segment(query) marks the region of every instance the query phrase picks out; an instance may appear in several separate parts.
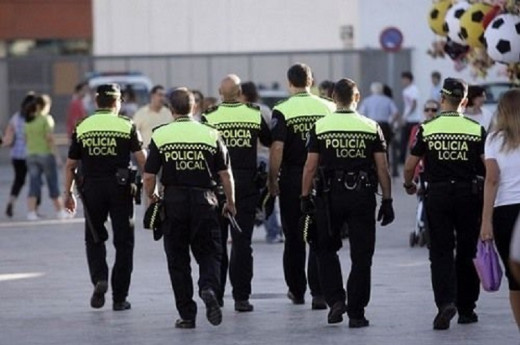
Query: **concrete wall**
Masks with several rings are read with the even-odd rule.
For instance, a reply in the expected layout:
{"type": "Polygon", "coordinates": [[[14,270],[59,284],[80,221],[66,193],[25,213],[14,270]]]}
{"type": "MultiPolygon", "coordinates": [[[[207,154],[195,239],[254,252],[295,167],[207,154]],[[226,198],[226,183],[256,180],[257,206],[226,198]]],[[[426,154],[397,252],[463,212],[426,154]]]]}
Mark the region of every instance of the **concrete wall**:
{"type": "Polygon", "coordinates": [[[237,52],[311,50],[325,50],[342,48],[343,44],[340,38],[340,26],[348,24],[357,26],[357,0],[324,0],[319,2],[314,0],[214,0],[93,0],[94,18],[94,54],[99,55],[137,55],[189,53],[237,52]]]}

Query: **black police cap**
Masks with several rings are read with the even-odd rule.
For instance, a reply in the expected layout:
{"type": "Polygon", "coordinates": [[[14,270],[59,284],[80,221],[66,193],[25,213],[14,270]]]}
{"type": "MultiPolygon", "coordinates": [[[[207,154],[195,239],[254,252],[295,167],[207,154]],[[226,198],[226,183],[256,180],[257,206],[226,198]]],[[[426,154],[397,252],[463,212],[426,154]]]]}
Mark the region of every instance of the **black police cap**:
{"type": "Polygon", "coordinates": [[[119,84],[111,83],[109,84],[102,84],[97,87],[96,94],[98,96],[102,96],[116,98],[120,98],[122,94],[121,91],[119,84]]]}
{"type": "Polygon", "coordinates": [[[143,219],[143,226],[145,229],[149,229],[153,230],[153,234],[154,240],[159,240],[162,236],[162,231],[161,226],[163,222],[165,217],[163,205],[162,201],[156,201],[158,202],[151,203],[145,212],[143,219]]]}
{"type": "Polygon", "coordinates": [[[463,98],[467,97],[468,90],[468,86],[466,82],[461,79],[455,78],[446,78],[444,81],[443,86],[440,92],[445,95],[457,98],[463,98]]]}

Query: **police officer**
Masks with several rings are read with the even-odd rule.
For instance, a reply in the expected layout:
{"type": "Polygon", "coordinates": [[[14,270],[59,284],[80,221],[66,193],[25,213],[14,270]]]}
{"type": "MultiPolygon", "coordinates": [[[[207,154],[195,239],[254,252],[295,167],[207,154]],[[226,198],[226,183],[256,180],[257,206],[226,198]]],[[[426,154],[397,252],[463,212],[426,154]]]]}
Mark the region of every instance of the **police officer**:
{"type": "MultiPolygon", "coordinates": [[[[316,120],[333,112],[336,107],[333,103],[310,93],[310,88],[312,84],[312,73],[310,67],[304,64],[294,64],[287,72],[289,87],[292,96],[274,107],[272,115],[272,132],[273,142],[270,149],[268,189],[271,195],[280,197],[280,208],[283,231],[286,239],[284,244],[283,263],[285,279],[289,289],[288,296],[294,304],[303,304],[307,284],[305,269],[306,249],[298,222],[302,215],[298,207],[303,167],[307,154],[305,146],[308,131],[316,120]]],[[[308,269],[309,286],[313,297],[312,309],[325,309],[326,305],[320,288],[316,258],[311,248],[309,252],[308,269]]]]}
{"type": "Polygon", "coordinates": [[[160,127],[154,131],[149,148],[150,152],[145,166],[144,183],[145,191],[152,200],[159,199],[154,193],[156,182],[156,176],[162,168],[161,182],[164,186],[164,208],[166,218],[162,227],[164,235],[164,245],[171,282],[180,318],[174,325],[178,328],[194,328],[197,306],[193,298],[193,287],[190,264],[190,248],[199,265],[199,293],[206,306],[206,316],[211,324],[216,325],[221,323],[222,315],[217,298],[220,287],[220,264],[222,252],[220,231],[217,211],[218,203],[213,190],[216,184],[216,177],[219,176],[227,200],[223,207],[223,213],[236,214],[234,202],[234,188],[227,150],[220,141],[217,130],[194,120],[191,116],[194,104],[193,94],[185,88],[177,88],[170,94],[170,106],[175,120],[171,123],[160,127]]]}
{"type": "MultiPolygon", "coordinates": [[[[222,80],[219,90],[222,100],[221,104],[210,109],[202,116],[202,121],[208,123],[219,130],[225,144],[229,151],[234,179],[237,209],[237,222],[241,230],[241,233],[231,226],[232,245],[229,262],[229,273],[231,284],[233,288],[232,295],[235,302],[235,310],[241,312],[248,312],[253,310],[253,306],[249,301],[251,290],[251,282],[253,275],[253,260],[251,242],[259,194],[259,187],[255,183],[257,172],[257,143],[259,139],[264,146],[269,146],[271,141],[269,129],[261,114],[260,108],[256,105],[249,103],[240,103],[241,90],[239,77],[235,75],[229,75],[222,80]]],[[[222,304],[228,266],[227,245],[229,223],[226,221],[221,222],[222,232],[223,259],[221,269],[221,289],[219,298],[222,304]]]]}
{"type": "Polygon", "coordinates": [[[381,184],[382,196],[382,203],[377,220],[382,220],[381,225],[386,225],[392,222],[394,218],[391,195],[391,186],[386,155],[386,145],[380,126],[374,121],[355,112],[360,96],[356,83],[349,79],[341,79],[335,85],[333,95],[337,108],[336,112],[317,121],[309,133],[308,154],[303,173],[301,212],[308,213],[314,211],[314,204],[311,198],[312,180],[316,176],[318,180],[316,187],[315,214],[317,229],[316,248],[319,264],[321,287],[330,309],[327,323],[337,323],[342,321],[342,314],[347,310],[350,328],[367,327],[369,323],[364,314],[364,309],[368,304],[370,296],[371,267],[375,244],[375,216],[377,183],[381,184]],[[351,270],[347,283],[347,295],[348,307],[345,306],[345,293],[337,251],[341,248],[340,229],[345,221],[348,225],[349,231],[350,253],[352,263],[351,270]]]}
{"type": "Polygon", "coordinates": [[[460,111],[467,101],[467,85],[462,79],[446,78],[441,91],[441,114],[422,124],[419,129],[405,165],[404,176],[404,188],[408,194],[413,194],[417,191],[413,179],[414,168],[422,158],[425,164],[425,178],[428,185],[425,204],[430,233],[430,253],[432,284],[438,312],[433,323],[433,328],[439,330],[448,329],[457,309],[459,314],[458,323],[466,324],[479,321],[474,309],[479,293],[479,281],[472,262],[476,249],[479,232],[479,184],[476,178],[479,160],[483,160],[485,131],[478,123],[463,116],[460,111]],[[454,259],[454,248],[456,248],[456,258],[454,259]]]}
{"type": "Polygon", "coordinates": [[[72,193],[76,168],[80,161],[83,183],[77,188],[83,201],[86,224],[85,238],[87,257],[91,280],[94,285],[94,291],[90,301],[93,308],[101,308],[105,301],[104,295],[108,287],[108,272],[105,243],[108,238],[108,232],[104,225],[109,214],[112,222],[116,254],[111,279],[113,303],[113,310],[117,311],[130,309],[132,305],[126,300],[128,293],[132,271],[134,240],[133,205],[129,166],[131,153],[133,153],[140,168],[144,167],[146,153],[142,147],[142,140],[132,121],[128,118],[118,115],[121,105],[121,92],[118,84],[107,84],[98,86],[95,99],[98,108],[95,113],[78,124],[72,136],[65,172],[65,208],[74,213],[77,201],[72,193]]]}

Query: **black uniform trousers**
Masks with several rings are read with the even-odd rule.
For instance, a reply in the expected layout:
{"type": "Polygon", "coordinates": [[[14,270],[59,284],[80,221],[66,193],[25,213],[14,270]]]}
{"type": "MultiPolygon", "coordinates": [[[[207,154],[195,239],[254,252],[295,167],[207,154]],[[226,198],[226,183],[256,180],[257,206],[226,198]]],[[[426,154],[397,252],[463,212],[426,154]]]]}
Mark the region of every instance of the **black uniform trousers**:
{"type": "Polygon", "coordinates": [[[220,263],[222,253],[220,231],[217,212],[218,204],[214,193],[208,189],[173,187],[165,187],[164,203],[166,219],[162,225],[162,229],[164,236],[164,247],[168,265],[168,269],[173,290],[177,309],[181,318],[187,320],[194,320],[197,312],[197,306],[193,298],[193,286],[190,262],[190,248],[199,266],[199,290],[211,289],[218,295],[220,287],[220,263]]]}
{"type": "Polygon", "coordinates": [[[128,294],[133,266],[134,232],[133,207],[133,201],[129,185],[118,185],[115,177],[93,179],[86,177],[82,188],[85,206],[93,228],[91,229],[86,221],[85,230],[86,251],[91,280],[94,285],[99,281],[108,279],[108,268],[106,260],[106,249],[105,242],[109,237],[105,225],[108,215],[110,215],[113,231],[113,242],[115,249],[115,260],[111,277],[112,293],[114,302],[123,302],[128,294]],[[100,240],[96,244],[91,231],[96,231],[100,240]]]}
{"type": "Polygon", "coordinates": [[[222,245],[223,251],[221,269],[221,281],[220,300],[222,300],[224,294],[228,269],[229,266],[229,275],[232,288],[232,296],[235,301],[241,301],[248,300],[251,293],[251,283],[253,276],[253,252],[251,243],[259,195],[259,191],[255,183],[256,170],[234,170],[233,175],[235,182],[235,193],[237,213],[235,218],[242,231],[241,233],[229,226],[228,218],[221,215],[220,220],[222,245]],[[230,231],[232,240],[230,256],[228,258],[227,247],[227,242],[230,231]]]}
{"type": "Polygon", "coordinates": [[[371,289],[371,273],[372,259],[375,247],[375,217],[376,201],[374,191],[370,188],[365,188],[358,190],[347,190],[342,183],[331,182],[331,189],[328,199],[323,194],[316,197],[316,212],[315,217],[318,234],[316,248],[318,259],[321,285],[327,304],[331,306],[338,302],[345,302],[345,293],[340,263],[337,252],[342,246],[340,231],[342,226],[346,221],[349,231],[349,237],[351,265],[351,270],[346,284],[347,296],[347,312],[349,317],[358,319],[364,317],[364,309],[369,304],[371,289]]]}
{"type": "MultiPolygon", "coordinates": [[[[280,194],[279,198],[282,228],[285,237],[283,259],[283,265],[285,280],[290,292],[298,299],[303,298],[306,290],[307,282],[305,269],[306,257],[306,245],[303,238],[303,234],[300,224],[300,219],[302,215],[300,208],[300,201],[302,177],[302,167],[286,167],[282,167],[279,182],[280,194]]],[[[310,291],[312,296],[321,296],[322,292],[319,279],[317,259],[314,250],[310,249],[307,267],[308,280],[310,291]]]]}
{"type": "Polygon", "coordinates": [[[472,182],[431,182],[428,187],[425,203],[427,219],[429,226],[431,243],[430,248],[431,274],[432,283],[436,306],[440,308],[451,303],[455,303],[460,314],[469,314],[474,310],[479,294],[479,280],[472,261],[475,256],[479,233],[480,203],[477,196],[472,189],[472,182]],[[454,248],[457,252],[454,258],[454,248]]]}

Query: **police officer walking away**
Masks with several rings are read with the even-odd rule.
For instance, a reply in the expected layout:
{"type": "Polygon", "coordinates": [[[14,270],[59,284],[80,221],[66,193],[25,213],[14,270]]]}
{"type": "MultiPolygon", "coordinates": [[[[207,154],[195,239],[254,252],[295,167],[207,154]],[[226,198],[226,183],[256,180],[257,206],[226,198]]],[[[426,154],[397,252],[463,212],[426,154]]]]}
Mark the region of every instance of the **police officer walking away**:
{"type": "Polygon", "coordinates": [[[408,194],[414,194],[416,190],[413,177],[415,167],[422,158],[425,163],[425,178],[428,184],[425,204],[430,233],[430,253],[432,284],[438,312],[433,323],[433,329],[444,330],[449,328],[451,321],[458,309],[458,324],[477,323],[478,317],[474,310],[479,294],[479,280],[471,260],[475,255],[479,232],[479,184],[476,178],[479,160],[483,160],[485,136],[485,130],[478,123],[463,116],[460,111],[467,101],[467,85],[462,79],[446,78],[441,91],[441,114],[422,124],[419,129],[405,165],[404,176],[404,187],[408,194]],[[455,260],[453,253],[456,247],[456,255],[455,260]]]}
{"type": "MultiPolygon", "coordinates": [[[[274,107],[272,117],[272,132],[273,142],[270,149],[269,167],[269,180],[268,187],[271,195],[280,197],[280,206],[283,231],[286,239],[284,244],[283,263],[285,279],[289,289],[288,296],[294,304],[303,304],[307,284],[305,270],[306,250],[299,223],[302,213],[298,207],[301,188],[302,173],[307,154],[305,146],[308,132],[316,120],[335,111],[335,106],[332,102],[311,94],[312,74],[310,67],[304,64],[294,64],[287,72],[289,87],[292,96],[274,107]]],[[[309,252],[308,269],[309,288],[313,297],[312,309],[326,309],[319,282],[317,263],[312,248],[309,252]]]]}
{"type": "Polygon", "coordinates": [[[206,306],[206,316],[211,324],[216,325],[221,323],[222,315],[217,298],[220,287],[220,264],[222,252],[220,231],[217,211],[218,203],[213,190],[216,184],[216,176],[219,175],[226,197],[222,212],[235,214],[233,178],[230,169],[227,148],[220,142],[217,130],[193,120],[191,114],[194,104],[193,94],[185,88],[177,88],[170,95],[170,106],[175,120],[171,123],[160,127],[154,131],[149,148],[150,152],[145,166],[144,183],[145,191],[152,200],[157,200],[158,196],[153,194],[156,186],[156,176],[162,167],[161,181],[164,186],[164,206],[166,218],[162,228],[164,235],[164,247],[167,259],[170,278],[180,318],[174,325],[178,328],[194,328],[197,306],[193,298],[193,287],[190,264],[190,247],[199,267],[199,293],[206,306]]]}
{"type": "Polygon", "coordinates": [[[337,108],[336,112],[317,121],[309,133],[308,154],[303,173],[301,204],[302,212],[311,214],[315,210],[315,217],[317,228],[315,243],[318,259],[322,290],[329,306],[328,323],[337,323],[343,320],[342,314],[347,310],[350,328],[368,327],[369,322],[365,317],[364,312],[370,298],[372,257],[374,252],[376,221],[375,216],[377,183],[381,184],[382,196],[382,203],[377,217],[383,226],[392,222],[394,218],[391,194],[391,185],[386,154],[386,145],[380,126],[374,121],[355,112],[360,96],[356,83],[349,79],[342,79],[335,84],[333,95],[337,108]],[[339,258],[337,252],[341,247],[340,229],[346,221],[349,229],[350,254],[352,263],[351,270],[347,283],[347,306],[345,306],[345,294],[339,258]],[[311,196],[312,183],[317,176],[315,204],[311,196]]]}
{"type": "MultiPolygon", "coordinates": [[[[231,284],[233,288],[232,294],[235,302],[235,310],[241,312],[248,312],[253,310],[253,306],[249,301],[253,271],[253,260],[251,242],[260,187],[255,183],[257,172],[257,143],[259,138],[263,146],[269,146],[271,141],[269,128],[263,118],[259,107],[255,104],[238,102],[241,95],[240,78],[235,75],[229,75],[222,80],[219,90],[222,100],[221,104],[209,109],[202,117],[203,121],[218,129],[229,151],[234,179],[237,210],[237,222],[242,231],[240,232],[231,226],[232,245],[229,266],[229,273],[231,284]]],[[[223,257],[221,269],[221,289],[219,298],[222,304],[228,266],[227,245],[229,222],[221,220],[222,234],[223,257]]]]}
{"type": "Polygon", "coordinates": [[[113,310],[120,311],[132,308],[127,299],[133,263],[134,235],[132,190],[130,180],[130,153],[133,153],[141,171],[144,167],[146,153],[142,147],[142,140],[132,121],[128,118],[118,115],[121,105],[121,92],[118,84],[104,84],[97,88],[96,96],[97,112],[80,122],[73,133],[69,150],[65,173],[65,192],[64,203],[67,210],[74,212],[76,208],[76,202],[73,192],[75,173],[79,162],[81,162],[82,185],[78,185],[78,190],[83,201],[86,221],[85,230],[86,251],[91,280],[94,285],[94,291],[90,301],[92,308],[102,308],[105,302],[104,296],[108,287],[108,271],[105,242],[108,238],[108,232],[104,225],[109,214],[112,221],[115,251],[115,261],[111,277],[113,304],[113,310]]]}

